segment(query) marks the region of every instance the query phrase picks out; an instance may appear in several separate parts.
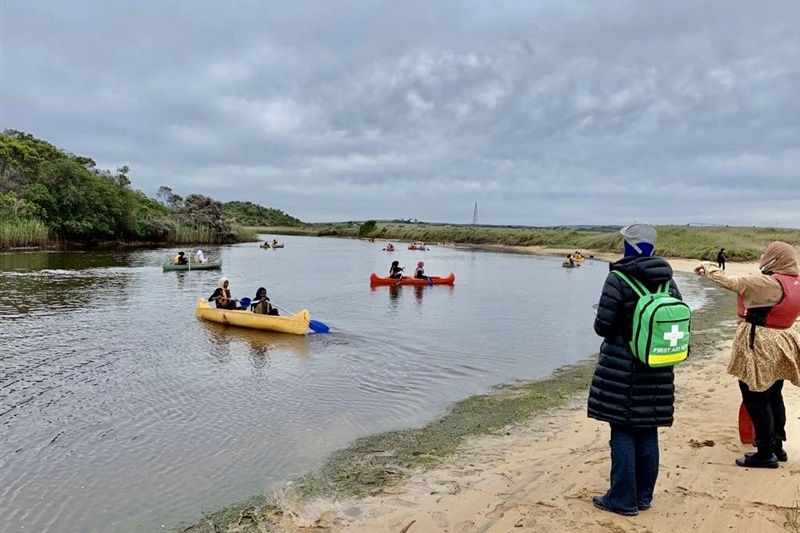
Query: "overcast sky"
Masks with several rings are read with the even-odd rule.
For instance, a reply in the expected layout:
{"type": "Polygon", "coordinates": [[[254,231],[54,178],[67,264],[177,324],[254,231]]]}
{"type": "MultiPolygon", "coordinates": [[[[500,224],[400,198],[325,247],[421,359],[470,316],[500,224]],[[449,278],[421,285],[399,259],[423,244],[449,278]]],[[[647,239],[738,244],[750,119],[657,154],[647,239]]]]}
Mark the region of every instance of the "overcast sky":
{"type": "Polygon", "coordinates": [[[163,184],[179,195],[202,194],[222,201],[241,200],[277,208],[308,222],[401,218],[471,224],[476,201],[479,223],[534,225],[581,224],[624,224],[636,219],[662,224],[695,223],[800,227],[800,2],[794,0],[645,1],[641,0],[376,1],[152,0],[0,0],[0,128],[23,130],[73,153],[92,157],[102,169],[130,165],[132,186],[153,197],[163,184]]]}

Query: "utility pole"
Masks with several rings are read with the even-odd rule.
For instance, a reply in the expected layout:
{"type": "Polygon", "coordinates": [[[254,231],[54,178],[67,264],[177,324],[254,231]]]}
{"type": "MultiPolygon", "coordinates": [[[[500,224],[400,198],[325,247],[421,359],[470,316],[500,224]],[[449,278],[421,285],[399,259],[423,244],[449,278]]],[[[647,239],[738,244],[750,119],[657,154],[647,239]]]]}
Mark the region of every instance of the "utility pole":
{"type": "Polygon", "coordinates": [[[477,225],[478,221],[478,206],[477,202],[475,202],[473,214],[473,220],[472,224],[474,228],[477,225]]]}

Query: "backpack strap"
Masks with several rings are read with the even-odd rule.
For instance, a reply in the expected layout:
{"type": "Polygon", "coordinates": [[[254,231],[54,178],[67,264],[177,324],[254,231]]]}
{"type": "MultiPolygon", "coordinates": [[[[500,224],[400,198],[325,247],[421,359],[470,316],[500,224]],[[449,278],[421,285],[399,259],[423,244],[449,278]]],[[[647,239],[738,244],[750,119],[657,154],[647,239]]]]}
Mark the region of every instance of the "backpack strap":
{"type": "MultiPolygon", "coordinates": [[[[627,276],[620,271],[612,270],[611,272],[615,274],[625,281],[636,293],[640,297],[644,297],[642,296],[652,294],[639,280],[627,276]]],[[[669,294],[669,282],[666,282],[660,286],[656,293],[665,293],[669,294]]]]}
{"type": "Polygon", "coordinates": [[[643,297],[646,295],[651,294],[643,284],[639,281],[634,278],[630,278],[621,272],[620,271],[612,270],[610,271],[618,276],[630,286],[639,297],[643,297]]]}

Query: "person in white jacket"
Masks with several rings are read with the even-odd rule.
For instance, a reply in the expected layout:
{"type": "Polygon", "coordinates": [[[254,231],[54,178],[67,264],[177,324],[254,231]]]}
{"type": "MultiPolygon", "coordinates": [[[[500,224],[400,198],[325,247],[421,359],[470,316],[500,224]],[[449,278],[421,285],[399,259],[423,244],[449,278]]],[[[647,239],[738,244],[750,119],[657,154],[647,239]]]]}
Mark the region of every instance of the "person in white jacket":
{"type": "Polygon", "coordinates": [[[203,250],[198,250],[196,253],[196,261],[199,263],[205,263],[208,261],[207,260],[202,251],[203,250]]]}

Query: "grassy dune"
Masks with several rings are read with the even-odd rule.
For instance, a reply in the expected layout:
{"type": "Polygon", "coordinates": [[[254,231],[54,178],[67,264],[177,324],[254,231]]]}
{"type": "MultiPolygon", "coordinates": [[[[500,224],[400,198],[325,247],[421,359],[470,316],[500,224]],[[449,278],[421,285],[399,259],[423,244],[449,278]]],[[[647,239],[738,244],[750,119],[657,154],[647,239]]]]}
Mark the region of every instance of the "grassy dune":
{"type": "MultiPolygon", "coordinates": [[[[609,228],[588,229],[550,228],[535,228],[422,224],[389,223],[380,223],[367,237],[400,242],[420,241],[434,244],[443,242],[469,245],[496,244],[515,246],[539,246],[557,248],[572,248],[585,251],[616,252],[622,250],[622,238],[617,229],[609,228]]],[[[677,257],[714,260],[719,249],[724,247],[731,261],[748,261],[757,259],[765,247],[772,241],[782,240],[800,249],[800,229],[749,227],[715,227],[657,226],[659,237],[657,248],[659,255],[677,257]]],[[[253,229],[259,233],[293,235],[336,236],[340,237],[359,238],[359,225],[354,223],[312,225],[304,229],[274,227],[253,229]]]]}

